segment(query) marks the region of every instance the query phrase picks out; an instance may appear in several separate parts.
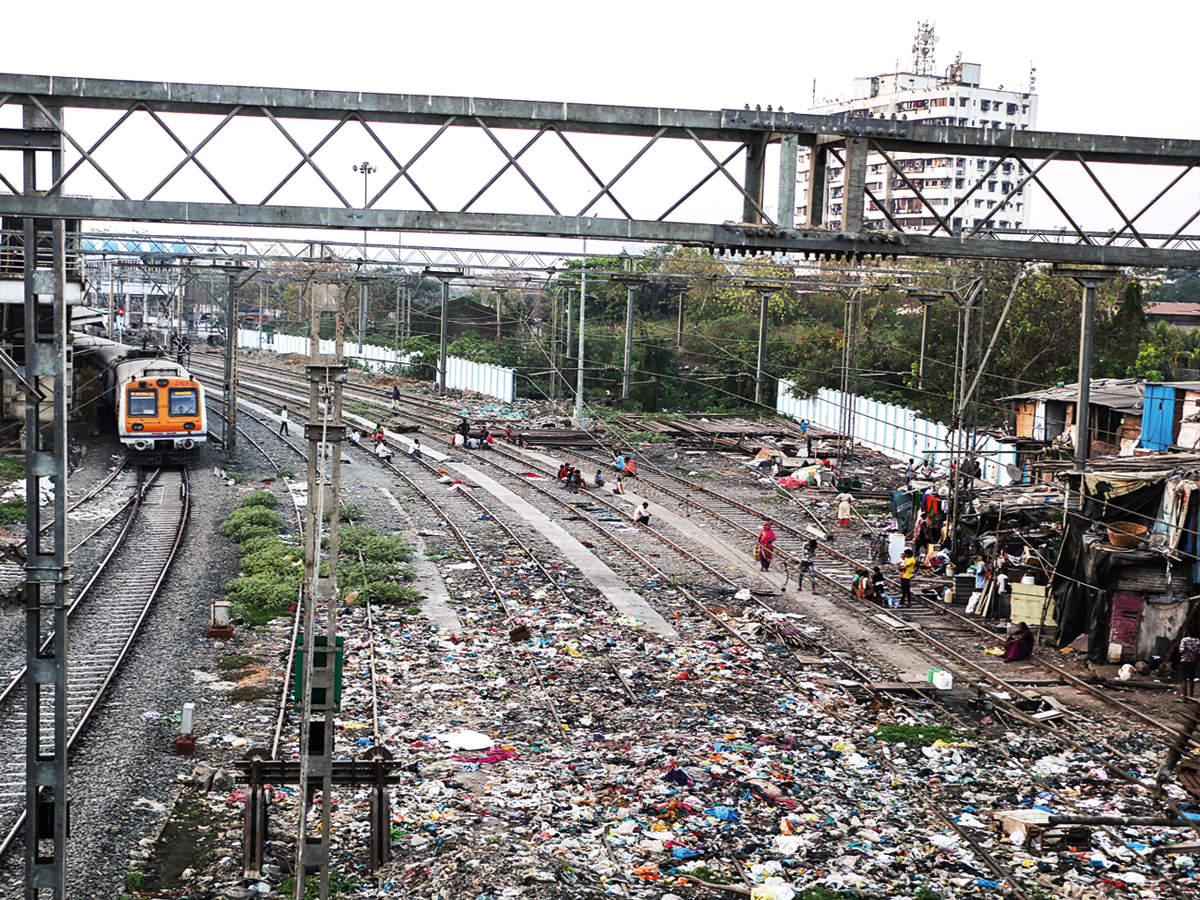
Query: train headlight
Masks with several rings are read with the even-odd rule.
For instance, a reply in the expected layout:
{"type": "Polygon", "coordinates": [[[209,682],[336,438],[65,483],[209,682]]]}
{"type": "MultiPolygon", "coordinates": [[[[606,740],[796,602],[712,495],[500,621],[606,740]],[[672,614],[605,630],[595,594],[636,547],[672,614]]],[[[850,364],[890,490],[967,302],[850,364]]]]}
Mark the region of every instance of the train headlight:
{"type": "Polygon", "coordinates": [[[183,425],[184,430],[190,431],[196,429],[196,424],[192,422],[188,422],[183,425]]]}
{"type": "Polygon", "coordinates": [[[140,423],[135,423],[131,425],[131,430],[136,431],[140,431],[144,430],[144,424],[140,423]]]}

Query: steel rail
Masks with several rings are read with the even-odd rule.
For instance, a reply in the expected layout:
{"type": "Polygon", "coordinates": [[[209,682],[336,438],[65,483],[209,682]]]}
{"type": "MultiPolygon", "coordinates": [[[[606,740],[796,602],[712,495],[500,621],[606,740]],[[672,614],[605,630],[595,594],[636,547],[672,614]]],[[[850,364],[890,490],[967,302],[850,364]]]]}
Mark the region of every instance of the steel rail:
{"type": "MultiPolygon", "coordinates": [[[[69,735],[65,750],[69,752],[82,733],[129,652],[171,567],[185,532],[190,510],[190,497],[186,469],[181,471],[180,494],[180,513],[170,548],[164,556],[156,577],[128,634],[69,735]]],[[[118,539],[88,583],[68,609],[68,615],[78,607],[80,602],[107,568],[118,546],[122,545],[130,527],[141,507],[141,500],[158,475],[157,470],[153,477],[139,489],[138,505],[119,535],[118,539]]],[[[28,812],[22,808],[15,822],[0,842],[0,857],[6,854],[23,828],[28,812]]],[[[0,695],[0,702],[10,696],[18,681],[24,677],[24,669],[0,695]]]]}

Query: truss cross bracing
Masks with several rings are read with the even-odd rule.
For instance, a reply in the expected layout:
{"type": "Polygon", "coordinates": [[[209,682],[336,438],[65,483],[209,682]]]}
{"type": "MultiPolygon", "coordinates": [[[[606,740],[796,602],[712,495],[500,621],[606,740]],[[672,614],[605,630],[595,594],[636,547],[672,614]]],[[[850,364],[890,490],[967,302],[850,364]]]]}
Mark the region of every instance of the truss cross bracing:
{"type": "Polygon", "coordinates": [[[80,219],[433,232],[466,232],[691,244],[751,252],[784,251],[848,257],[911,255],[1023,259],[1110,265],[1195,266],[1200,235],[1189,232],[1198,217],[1192,171],[1200,164],[1200,141],[974,128],[755,110],[692,110],[504,100],[0,75],[0,127],[20,111],[37,126],[0,128],[0,214],[80,219]],[[900,155],[990,157],[1020,172],[983,220],[965,233],[953,233],[951,212],[895,162],[900,155]],[[891,231],[866,230],[862,213],[868,202],[888,209],[862,176],[869,155],[881,156],[913,201],[931,213],[932,228],[906,230],[891,216],[891,231]],[[796,148],[810,154],[814,173],[835,162],[848,170],[837,230],[816,227],[820,204],[808,204],[809,224],[794,223],[796,148]],[[988,224],[1020,190],[1036,190],[1067,224],[1053,231],[994,231],[988,224]],[[17,188],[22,151],[48,152],[62,141],[64,167],[30,193],[17,188]],[[357,176],[345,161],[367,157],[379,162],[374,183],[358,203],[357,176]],[[1048,177],[1069,166],[1093,193],[1087,205],[1048,177]],[[1175,217],[1152,234],[1145,228],[1166,209],[1175,217]],[[1144,196],[1129,198],[1128,175],[1144,196]]]}

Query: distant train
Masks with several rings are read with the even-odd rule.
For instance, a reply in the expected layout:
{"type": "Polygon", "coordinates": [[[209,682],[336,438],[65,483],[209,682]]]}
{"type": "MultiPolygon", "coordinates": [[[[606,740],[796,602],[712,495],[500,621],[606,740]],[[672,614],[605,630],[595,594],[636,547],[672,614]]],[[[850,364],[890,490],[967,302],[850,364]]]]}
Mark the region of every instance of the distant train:
{"type": "Polygon", "coordinates": [[[95,352],[99,366],[102,391],[114,411],[118,438],[129,451],[145,461],[163,461],[186,462],[195,457],[208,439],[208,423],[204,388],[183,365],[171,359],[93,336],[80,336],[75,339],[76,354],[85,351],[95,352]]]}

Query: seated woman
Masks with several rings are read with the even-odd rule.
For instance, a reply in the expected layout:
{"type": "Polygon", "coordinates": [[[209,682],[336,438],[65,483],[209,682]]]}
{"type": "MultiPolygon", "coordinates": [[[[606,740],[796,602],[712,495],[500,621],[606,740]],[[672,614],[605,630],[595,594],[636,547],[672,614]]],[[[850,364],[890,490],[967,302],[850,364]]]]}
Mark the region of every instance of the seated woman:
{"type": "Polygon", "coordinates": [[[618,473],[615,483],[611,490],[613,494],[622,495],[625,493],[625,488],[622,475],[618,473]]]}
{"type": "Polygon", "coordinates": [[[631,457],[626,460],[625,465],[622,471],[624,475],[631,477],[636,477],[636,464],[633,458],[631,457]]]}
{"type": "Polygon", "coordinates": [[[1034,635],[1025,622],[1020,622],[1017,631],[1006,638],[1004,649],[1004,662],[1013,662],[1028,658],[1032,653],[1034,645],[1034,635]]]}
{"type": "Polygon", "coordinates": [[[625,466],[626,460],[625,456],[622,454],[617,454],[614,459],[613,464],[614,468],[619,472],[623,470],[625,466]]]}
{"type": "Polygon", "coordinates": [[[595,487],[600,488],[604,487],[605,481],[602,471],[598,469],[596,472],[594,484],[595,487]]]}

